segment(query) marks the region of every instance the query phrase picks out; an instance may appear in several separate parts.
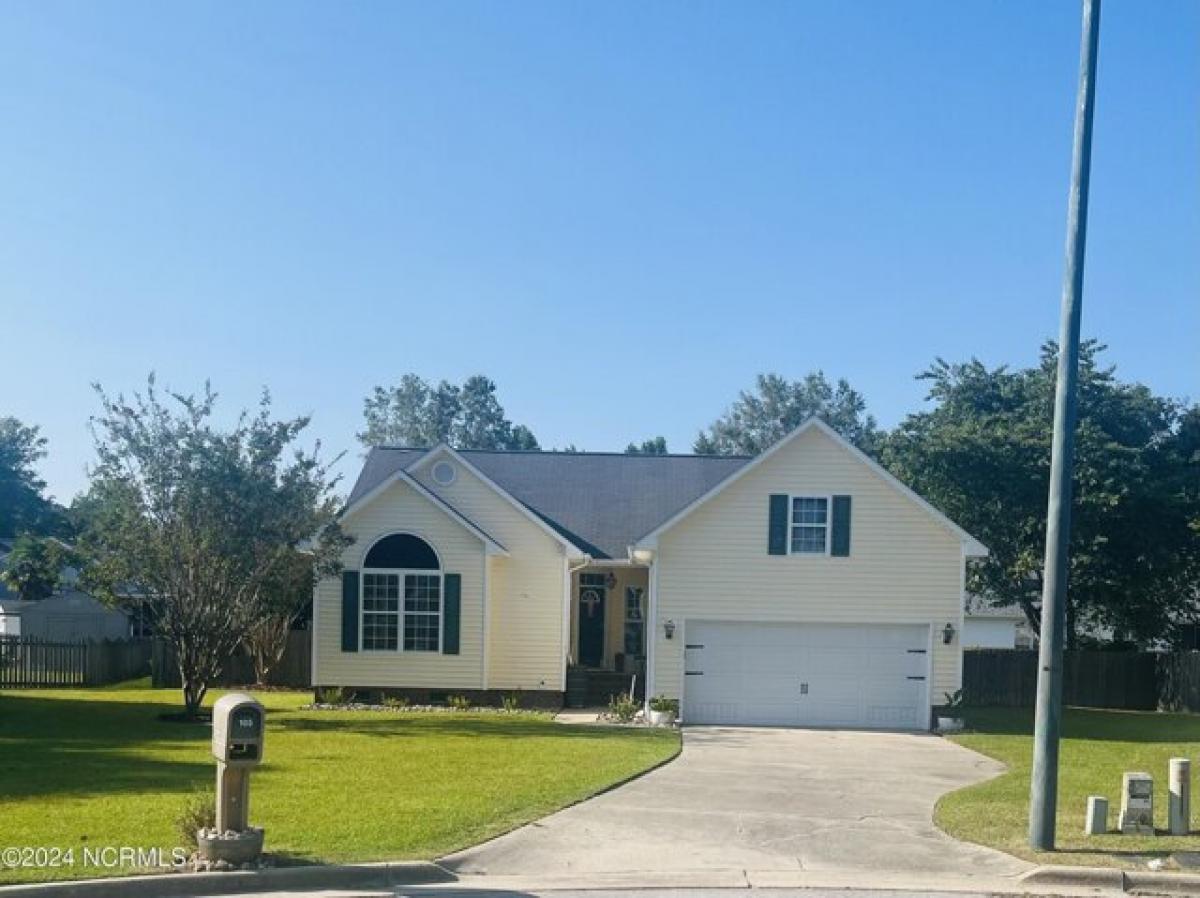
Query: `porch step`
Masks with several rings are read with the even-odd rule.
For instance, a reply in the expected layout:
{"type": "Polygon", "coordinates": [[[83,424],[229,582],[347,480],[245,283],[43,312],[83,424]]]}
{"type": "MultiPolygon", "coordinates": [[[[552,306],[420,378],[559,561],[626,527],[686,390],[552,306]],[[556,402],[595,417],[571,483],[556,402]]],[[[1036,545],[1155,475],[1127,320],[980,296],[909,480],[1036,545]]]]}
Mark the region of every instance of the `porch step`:
{"type": "MultiPolygon", "coordinates": [[[[566,706],[571,708],[590,707],[608,704],[612,696],[629,692],[634,675],[610,671],[573,668],[567,672],[566,706]]],[[[635,699],[645,697],[642,678],[638,677],[635,690],[635,699]]]]}

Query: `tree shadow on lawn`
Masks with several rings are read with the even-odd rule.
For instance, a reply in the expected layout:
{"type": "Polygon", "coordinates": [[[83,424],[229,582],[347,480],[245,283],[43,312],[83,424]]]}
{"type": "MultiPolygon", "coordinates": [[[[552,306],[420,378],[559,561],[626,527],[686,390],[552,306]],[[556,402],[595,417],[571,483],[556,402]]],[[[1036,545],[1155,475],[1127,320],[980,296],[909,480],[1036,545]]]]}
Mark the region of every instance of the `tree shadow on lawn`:
{"type": "Polygon", "coordinates": [[[165,703],[105,701],[99,693],[95,699],[63,699],[8,693],[0,695],[0,795],[16,799],[67,795],[92,796],[160,791],[185,792],[212,777],[212,766],[197,757],[196,744],[207,742],[211,730],[203,724],[167,723],[157,719],[164,709],[177,707],[165,703]]]}
{"type": "MultiPolygon", "coordinates": [[[[1166,712],[1111,710],[1072,707],[1064,710],[1062,736],[1067,739],[1145,743],[1200,742],[1200,715],[1166,712]]],[[[963,710],[968,725],[964,735],[1000,735],[1033,736],[1034,711],[1030,708],[975,707],[963,710]]]]}
{"type": "Polygon", "coordinates": [[[80,750],[46,746],[40,748],[37,755],[15,762],[7,760],[0,771],[0,794],[6,799],[21,799],[69,796],[77,797],[140,794],[151,792],[177,792],[182,795],[200,786],[210,784],[214,767],[208,763],[150,758],[125,752],[87,748],[80,750]]]}
{"type": "Polygon", "coordinates": [[[361,712],[365,716],[352,717],[344,716],[339,712],[313,712],[330,714],[329,719],[316,719],[311,716],[279,716],[270,724],[284,731],[320,733],[347,733],[379,737],[480,737],[510,739],[521,739],[534,737],[577,738],[596,740],[614,740],[649,737],[653,731],[645,729],[597,726],[568,725],[545,720],[522,720],[516,717],[458,717],[449,713],[431,713],[427,715],[386,716],[385,712],[361,712]]]}
{"type": "Polygon", "coordinates": [[[50,739],[57,741],[101,742],[132,747],[138,743],[203,741],[211,737],[208,723],[186,721],[182,722],[163,720],[162,715],[179,712],[182,708],[176,703],[123,701],[104,698],[102,692],[86,699],[48,698],[40,694],[0,693],[0,739],[23,741],[50,739]]]}

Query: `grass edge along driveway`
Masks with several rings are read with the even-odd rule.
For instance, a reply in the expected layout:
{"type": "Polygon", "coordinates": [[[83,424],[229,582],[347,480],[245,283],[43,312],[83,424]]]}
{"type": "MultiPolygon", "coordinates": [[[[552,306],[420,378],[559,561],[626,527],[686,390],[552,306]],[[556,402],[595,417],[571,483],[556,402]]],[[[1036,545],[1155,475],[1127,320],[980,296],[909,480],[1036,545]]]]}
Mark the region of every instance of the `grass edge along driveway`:
{"type": "MultiPolygon", "coordinates": [[[[486,840],[604,790],[677,756],[681,741],[674,731],[557,724],[544,715],[455,712],[337,712],[301,710],[311,699],[308,693],[265,692],[257,696],[268,709],[263,766],[252,774],[250,822],[266,827],[267,850],[284,862],[339,862],[433,858],[486,840]]],[[[202,789],[211,793],[215,769],[208,725],[162,721],[158,716],[179,710],[178,691],[149,689],[141,683],[87,690],[15,690],[0,693],[0,845],[75,849],[75,864],[49,868],[0,868],[0,883],[131,874],[145,869],[84,867],[82,846],[175,847],[181,843],[174,823],[189,796],[202,789]]]]}
{"type": "Polygon", "coordinates": [[[994,779],[950,793],[938,802],[934,822],[952,837],[996,848],[1037,863],[1103,866],[1144,867],[1147,859],[1200,848],[1195,833],[1197,817],[1193,811],[1193,833],[1189,837],[1127,836],[1116,833],[1122,773],[1128,770],[1148,771],[1154,778],[1155,823],[1161,833],[1167,825],[1167,766],[1170,757],[1196,758],[1200,753],[1200,715],[1066,708],[1060,757],[1056,852],[1036,852],[1029,848],[1027,838],[1033,719],[1033,709],[981,708],[965,712],[969,731],[950,737],[956,743],[1005,763],[1009,771],[994,779]],[[1087,795],[1105,795],[1110,799],[1109,834],[1089,837],[1083,833],[1087,795]]]}

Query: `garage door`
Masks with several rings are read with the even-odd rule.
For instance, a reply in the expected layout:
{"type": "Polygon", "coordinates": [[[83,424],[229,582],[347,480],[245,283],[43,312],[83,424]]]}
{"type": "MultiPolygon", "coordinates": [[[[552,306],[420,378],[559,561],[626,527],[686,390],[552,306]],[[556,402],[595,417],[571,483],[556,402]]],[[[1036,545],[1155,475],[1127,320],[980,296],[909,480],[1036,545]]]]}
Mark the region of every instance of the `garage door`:
{"type": "Polygon", "coordinates": [[[927,690],[929,627],[905,625],[819,625],[746,622],[687,622],[685,636],[684,722],[689,723],[907,729],[926,729],[929,724],[929,699],[927,690]]]}

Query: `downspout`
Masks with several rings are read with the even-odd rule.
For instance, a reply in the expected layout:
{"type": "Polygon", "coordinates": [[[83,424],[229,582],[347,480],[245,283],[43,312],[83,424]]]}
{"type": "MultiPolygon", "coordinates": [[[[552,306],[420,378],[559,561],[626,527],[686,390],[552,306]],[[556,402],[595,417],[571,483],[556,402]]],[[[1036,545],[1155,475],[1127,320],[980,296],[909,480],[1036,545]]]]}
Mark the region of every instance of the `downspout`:
{"type": "Polygon", "coordinates": [[[649,720],[650,706],[650,701],[653,695],[657,651],[656,650],[658,626],[657,622],[658,612],[658,590],[657,585],[658,575],[657,552],[649,563],[649,575],[648,579],[649,595],[647,614],[647,660],[644,687],[644,720],[649,720]]]}
{"type": "Polygon", "coordinates": [[[657,636],[657,611],[658,607],[657,588],[657,560],[658,554],[656,550],[631,546],[627,549],[631,562],[645,565],[648,570],[648,595],[645,628],[646,650],[646,670],[643,684],[644,692],[643,713],[645,721],[649,719],[649,702],[653,695],[657,636]]]}

